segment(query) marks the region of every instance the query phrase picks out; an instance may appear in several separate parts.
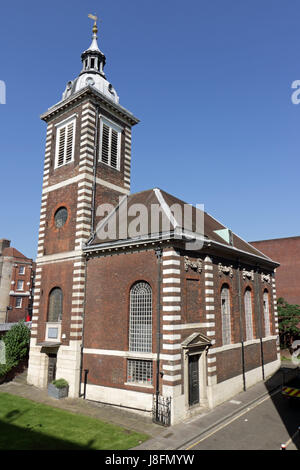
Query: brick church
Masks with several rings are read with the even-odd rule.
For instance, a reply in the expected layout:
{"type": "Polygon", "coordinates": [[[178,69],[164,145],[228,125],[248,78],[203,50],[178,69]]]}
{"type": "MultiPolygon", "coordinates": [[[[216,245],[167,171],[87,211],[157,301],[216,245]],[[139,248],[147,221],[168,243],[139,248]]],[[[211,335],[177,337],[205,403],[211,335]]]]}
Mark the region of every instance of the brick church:
{"type": "Polygon", "coordinates": [[[275,269],[279,265],[247,243],[200,208],[191,206],[158,188],[131,194],[130,189],[132,127],[140,121],[120,104],[117,93],[105,76],[104,69],[106,58],[98,47],[96,22],[90,47],[81,54],[82,69],[77,78],[68,82],[61,100],[40,117],[47,124],[44,167],[28,379],[29,383],[44,388],[55,378],[65,378],[69,383],[69,397],[84,396],[88,399],[151,414],[162,400],[169,404],[171,423],[175,423],[198,412],[205,407],[212,408],[272,374],[279,368],[278,324],[276,308],[275,269]]]}

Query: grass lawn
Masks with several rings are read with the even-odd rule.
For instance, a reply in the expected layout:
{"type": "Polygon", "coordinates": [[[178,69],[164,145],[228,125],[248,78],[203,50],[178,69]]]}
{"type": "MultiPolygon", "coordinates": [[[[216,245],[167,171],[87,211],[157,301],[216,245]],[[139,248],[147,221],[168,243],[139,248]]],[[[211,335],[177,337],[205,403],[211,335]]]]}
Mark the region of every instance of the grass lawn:
{"type": "Polygon", "coordinates": [[[124,429],[115,425],[109,424],[93,418],[68,412],[63,410],[39,403],[17,396],[4,393],[0,393],[0,450],[83,450],[89,449],[98,450],[122,450],[134,447],[148,439],[147,435],[124,429]]]}

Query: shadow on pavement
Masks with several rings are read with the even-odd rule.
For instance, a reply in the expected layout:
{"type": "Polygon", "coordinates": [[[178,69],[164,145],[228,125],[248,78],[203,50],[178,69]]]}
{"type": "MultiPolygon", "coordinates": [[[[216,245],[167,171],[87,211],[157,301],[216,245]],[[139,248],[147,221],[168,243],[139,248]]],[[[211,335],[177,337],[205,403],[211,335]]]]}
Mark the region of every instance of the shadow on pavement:
{"type": "MultiPolygon", "coordinates": [[[[292,399],[285,397],[281,392],[281,386],[297,384],[300,389],[300,370],[298,367],[294,368],[286,367],[282,366],[280,370],[278,371],[271,377],[265,381],[265,386],[269,393],[271,399],[290,437],[289,441],[287,443],[287,449],[292,446],[295,449],[300,449],[300,438],[298,428],[300,425],[300,397],[292,399]],[[274,390],[276,387],[280,387],[280,393],[274,394],[274,390]]],[[[282,444],[286,444],[283,441],[282,444]]]]}

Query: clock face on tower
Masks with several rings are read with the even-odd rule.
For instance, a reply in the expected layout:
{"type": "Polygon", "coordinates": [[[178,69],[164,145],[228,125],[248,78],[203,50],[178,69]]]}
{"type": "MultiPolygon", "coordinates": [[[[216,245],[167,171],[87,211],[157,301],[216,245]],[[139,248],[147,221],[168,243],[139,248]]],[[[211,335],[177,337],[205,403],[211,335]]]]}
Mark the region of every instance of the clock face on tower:
{"type": "Polygon", "coordinates": [[[92,87],[95,83],[93,78],[91,77],[87,77],[86,81],[86,85],[91,85],[92,87]]]}

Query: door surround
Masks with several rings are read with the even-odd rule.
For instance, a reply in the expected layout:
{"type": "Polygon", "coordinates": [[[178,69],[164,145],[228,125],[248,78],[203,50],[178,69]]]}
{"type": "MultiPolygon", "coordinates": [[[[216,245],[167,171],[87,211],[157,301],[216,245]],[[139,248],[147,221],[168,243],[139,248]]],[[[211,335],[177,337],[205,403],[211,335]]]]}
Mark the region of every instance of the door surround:
{"type": "Polygon", "coordinates": [[[184,383],[183,388],[185,399],[185,406],[187,410],[194,408],[208,405],[207,396],[206,352],[211,345],[210,339],[203,334],[195,332],[181,343],[183,355],[184,383]],[[192,356],[199,356],[198,363],[199,394],[199,402],[198,402],[190,406],[190,387],[189,366],[192,356]]]}

